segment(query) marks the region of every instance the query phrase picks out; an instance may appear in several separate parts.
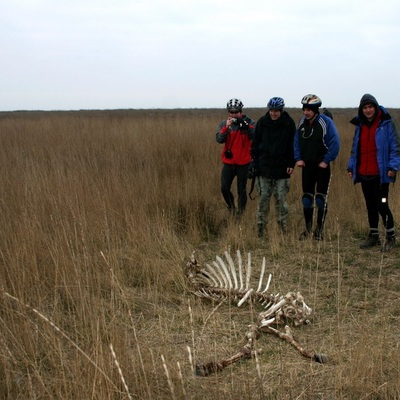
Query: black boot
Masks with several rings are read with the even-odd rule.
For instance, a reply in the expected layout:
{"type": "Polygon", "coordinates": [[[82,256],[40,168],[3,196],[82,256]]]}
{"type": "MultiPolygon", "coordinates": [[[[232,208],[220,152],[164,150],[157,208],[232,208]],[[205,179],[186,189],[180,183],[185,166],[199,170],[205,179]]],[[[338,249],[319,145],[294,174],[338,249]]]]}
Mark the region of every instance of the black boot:
{"type": "Polygon", "coordinates": [[[303,240],[307,239],[310,235],[312,230],[313,214],[313,208],[303,208],[304,218],[305,218],[306,230],[302,232],[299,238],[299,240],[303,240]]]}
{"type": "Polygon", "coordinates": [[[387,235],[385,241],[381,250],[383,252],[389,252],[396,244],[396,238],[394,234],[390,235],[387,235]]]}
{"type": "Polygon", "coordinates": [[[361,243],[360,246],[361,249],[365,249],[370,248],[375,246],[379,246],[381,243],[379,236],[379,234],[370,234],[365,242],[361,243]]]}
{"type": "Polygon", "coordinates": [[[314,232],[313,237],[316,240],[323,240],[323,229],[326,216],[327,212],[327,209],[325,208],[321,209],[318,209],[317,220],[317,227],[314,232]]]}

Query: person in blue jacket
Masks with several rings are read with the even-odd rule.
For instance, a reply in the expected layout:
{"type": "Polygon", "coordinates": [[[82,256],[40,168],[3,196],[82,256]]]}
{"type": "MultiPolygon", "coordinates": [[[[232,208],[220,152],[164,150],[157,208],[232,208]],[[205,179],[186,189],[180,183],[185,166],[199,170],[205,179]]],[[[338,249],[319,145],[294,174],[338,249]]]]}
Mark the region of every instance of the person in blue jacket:
{"type": "Polygon", "coordinates": [[[334,123],[332,119],[320,113],[319,108],[322,104],[321,99],[314,94],[308,94],[303,97],[301,103],[302,103],[303,115],[298,125],[294,140],[294,155],[296,162],[296,166],[302,168],[302,187],[303,193],[302,197],[303,211],[306,229],[301,234],[299,240],[305,240],[312,235],[315,240],[319,240],[323,239],[323,229],[327,211],[327,199],[331,177],[331,172],[330,163],[336,159],[339,153],[340,147],[340,141],[338,133],[334,123]],[[314,199],[317,209],[317,217],[316,228],[312,234],[314,207],[314,199]]]}
{"type": "Polygon", "coordinates": [[[389,251],[395,244],[394,218],[389,206],[389,184],[395,181],[397,172],[400,168],[400,133],[397,125],[385,108],[378,103],[375,97],[370,94],[366,94],[361,97],[357,116],[349,122],[356,126],[347,172],[356,184],[360,181],[366,205],[369,225],[369,235],[366,241],[361,244],[360,248],[364,249],[381,245],[378,226],[380,214],[385,228],[386,238],[381,251],[389,251]]]}

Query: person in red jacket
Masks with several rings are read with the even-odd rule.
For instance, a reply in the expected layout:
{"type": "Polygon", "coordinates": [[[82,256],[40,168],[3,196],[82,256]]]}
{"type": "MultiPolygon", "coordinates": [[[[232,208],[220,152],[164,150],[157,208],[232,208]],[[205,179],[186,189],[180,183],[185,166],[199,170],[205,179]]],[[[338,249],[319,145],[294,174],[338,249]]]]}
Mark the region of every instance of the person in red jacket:
{"type": "Polygon", "coordinates": [[[240,99],[232,98],[227,103],[228,118],[220,123],[216,135],[216,141],[224,145],[221,157],[223,164],[221,175],[221,191],[224,199],[229,211],[233,214],[241,215],[245,210],[247,202],[247,191],[246,189],[249,166],[251,159],[250,149],[256,123],[250,118],[243,113],[243,104],[240,99]],[[236,176],[237,182],[237,208],[236,210],[234,196],[230,189],[236,176]]]}

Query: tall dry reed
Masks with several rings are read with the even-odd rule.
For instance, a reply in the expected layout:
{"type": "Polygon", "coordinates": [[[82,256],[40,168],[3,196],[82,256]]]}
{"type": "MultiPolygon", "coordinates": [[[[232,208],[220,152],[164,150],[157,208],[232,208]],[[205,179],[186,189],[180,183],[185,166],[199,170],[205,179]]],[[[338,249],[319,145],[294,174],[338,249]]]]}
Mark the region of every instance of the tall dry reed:
{"type": "MultiPolygon", "coordinates": [[[[255,213],[258,199],[249,202],[245,217],[240,223],[228,217],[219,188],[221,146],[214,139],[216,127],[225,114],[224,110],[138,110],[0,113],[0,210],[2,222],[0,232],[0,279],[1,285],[0,318],[0,398],[92,399],[235,398],[345,398],[396,398],[400,396],[398,332],[400,276],[398,250],[386,255],[358,250],[358,242],[368,230],[360,188],[353,185],[345,173],[353,130],[348,122],[355,111],[337,109],[333,114],[342,139],[341,154],[333,166],[325,243],[299,243],[297,237],[302,229],[300,172],[296,171],[291,181],[289,235],[284,238],[278,235],[272,209],[268,242],[260,242],[255,236],[255,213]],[[220,375],[202,379],[193,376],[187,348],[191,349],[194,361],[230,356],[242,344],[247,325],[256,319],[257,306],[239,309],[229,304],[210,304],[195,298],[186,290],[182,269],[194,249],[200,262],[209,262],[218,254],[235,250],[252,251],[255,266],[259,267],[262,256],[266,256],[276,292],[300,290],[317,313],[313,325],[300,330],[298,338],[308,346],[329,354],[331,362],[324,366],[312,364],[272,337],[261,338],[259,345],[265,351],[258,359],[233,366],[220,375]]],[[[399,218],[398,188],[393,186],[390,198],[397,222],[399,218]]],[[[265,110],[245,110],[254,119],[259,118],[265,110]]],[[[299,110],[288,110],[297,120],[300,116],[299,110]]],[[[398,119],[399,110],[391,110],[398,119]]]]}

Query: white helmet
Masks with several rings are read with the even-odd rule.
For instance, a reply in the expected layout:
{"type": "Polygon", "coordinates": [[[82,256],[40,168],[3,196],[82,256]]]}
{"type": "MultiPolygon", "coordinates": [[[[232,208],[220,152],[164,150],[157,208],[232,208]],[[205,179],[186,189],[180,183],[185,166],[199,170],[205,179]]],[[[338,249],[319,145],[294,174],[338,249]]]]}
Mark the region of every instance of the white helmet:
{"type": "Polygon", "coordinates": [[[227,103],[227,108],[228,110],[237,111],[242,111],[243,105],[243,104],[241,100],[236,98],[231,98],[227,103]]]}
{"type": "Polygon", "coordinates": [[[319,107],[322,105],[322,101],[321,100],[317,95],[313,94],[307,94],[302,98],[301,103],[304,106],[312,106],[313,108],[318,107],[319,107]]]}

